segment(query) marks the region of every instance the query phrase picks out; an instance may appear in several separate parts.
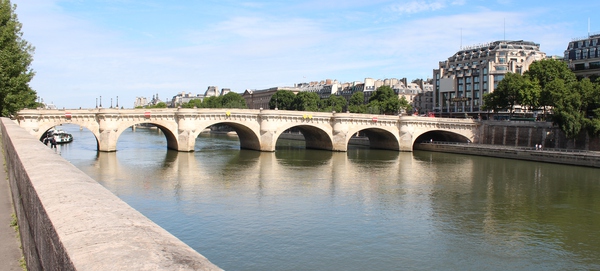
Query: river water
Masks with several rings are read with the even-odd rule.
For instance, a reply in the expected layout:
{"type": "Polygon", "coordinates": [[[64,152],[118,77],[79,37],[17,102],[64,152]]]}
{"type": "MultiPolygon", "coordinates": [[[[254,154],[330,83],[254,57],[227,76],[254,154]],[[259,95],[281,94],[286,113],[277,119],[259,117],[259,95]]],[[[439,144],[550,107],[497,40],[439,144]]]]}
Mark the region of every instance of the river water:
{"type": "Polygon", "coordinates": [[[90,131],[66,124],[62,128],[73,134],[75,142],[59,147],[61,155],[133,207],[170,232],[225,270],[600,270],[600,169],[462,155],[417,151],[411,153],[376,150],[353,146],[345,153],[303,149],[303,142],[280,140],[275,153],[240,150],[237,137],[222,135],[202,135],[196,140],[196,152],[182,153],[167,150],[165,136],[155,129],[126,130],[119,139],[116,153],[97,153],[95,140],[90,131]]]}

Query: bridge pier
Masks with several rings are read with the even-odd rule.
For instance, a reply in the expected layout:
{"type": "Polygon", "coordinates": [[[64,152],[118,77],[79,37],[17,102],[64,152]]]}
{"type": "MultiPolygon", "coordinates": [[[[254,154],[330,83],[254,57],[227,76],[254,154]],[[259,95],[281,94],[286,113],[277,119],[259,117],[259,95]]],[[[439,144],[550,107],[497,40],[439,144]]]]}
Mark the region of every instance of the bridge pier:
{"type": "Polygon", "coordinates": [[[352,135],[348,135],[349,129],[348,124],[340,122],[336,122],[333,126],[333,151],[346,152],[347,150],[349,140],[352,135]]]}
{"type": "Polygon", "coordinates": [[[405,151],[412,152],[414,148],[412,148],[415,138],[413,138],[414,128],[410,127],[406,125],[401,125],[400,130],[400,135],[398,145],[399,143],[399,150],[401,151],[405,151]]]}
{"type": "Polygon", "coordinates": [[[116,151],[117,137],[118,137],[117,130],[108,129],[104,130],[100,129],[100,136],[98,140],[98,150],[104,152],[112,152],[116,151]]]}
{"type": "Polygon", "coordinates": [[[274,122],[269,120],[271,119],[267,116],[263,116],[260,121],[260,151],[271,152],[275,152],[276,142],[276,138],[277,128],[274,122]]]}

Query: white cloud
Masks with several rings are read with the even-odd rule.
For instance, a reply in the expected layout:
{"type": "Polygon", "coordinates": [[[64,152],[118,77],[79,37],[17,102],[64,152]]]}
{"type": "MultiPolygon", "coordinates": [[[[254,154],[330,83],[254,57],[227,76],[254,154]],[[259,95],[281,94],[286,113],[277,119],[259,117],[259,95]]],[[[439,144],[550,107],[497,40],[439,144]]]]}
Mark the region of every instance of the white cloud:
{"type": "MultiPolygon", "coordinates": [[[[423,12],[427,12],[440,10],[444,8],[448,7],[448,0],[434,0],[430,1],[422,0],[416,0],[406,3],[399,3],[391,6],[391,10],[398,13],[403,14],[411,14],[423,12]]],[[[466,4],[466,0],[454,0],[449,3],[450,6],[462,5],[466,4]]]]}
{"type": "Polygon", "coordinates": [[[446,6],[446,1],[432,1],[434,2],[428,1],[412,1],[412,2],[401,4],[394,5],[392,8],[393,11],[403,14],[409,14],[422,12],[427,11],[433,11],[441,9],[446,6]]]}

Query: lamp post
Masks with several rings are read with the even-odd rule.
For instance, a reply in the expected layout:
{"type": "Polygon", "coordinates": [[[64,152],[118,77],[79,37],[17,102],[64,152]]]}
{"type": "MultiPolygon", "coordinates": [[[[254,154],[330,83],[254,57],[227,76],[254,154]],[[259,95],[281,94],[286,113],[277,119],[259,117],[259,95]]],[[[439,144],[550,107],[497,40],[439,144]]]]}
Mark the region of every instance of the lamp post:
{"type": "Polygon", "coordinates": [[[116,98],[116,107],[119,108],[118,101],[118,95],[116,98]]]}
{"type": "Polygon", "coordinates": [[[100,96],[100,105],[99,105],[101,109],[102,105],[102,96],[100,96]]]}

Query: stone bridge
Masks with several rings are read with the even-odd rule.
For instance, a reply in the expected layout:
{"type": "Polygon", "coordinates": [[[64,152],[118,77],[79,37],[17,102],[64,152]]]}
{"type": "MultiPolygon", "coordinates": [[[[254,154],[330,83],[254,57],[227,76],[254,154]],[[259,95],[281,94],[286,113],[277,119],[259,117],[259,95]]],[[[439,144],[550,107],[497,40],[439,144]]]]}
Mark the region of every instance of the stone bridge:
{"type": "Polygon", "coordinates": [[[61,124],[75,124],[88,129],[95,135],[98,150],[107,152],[116,151],[117,141],[122,132],[137,124],[152,124],[158,127],[166,137],[168,148],[184,152],[194,151],[196,139],[203,130],[214,125],[228,125],[238,133],[241,148],[271,152],[275,150],[277,140],[283,132],[291,128],[299,130],[305,138],[306,148],[346,152],[352,135],[359,133],[368,137],[371,148],[405,151],[412,151],[415,143],[432,140],[439,141],[468,142],[478,142],[478,122],[468,119],[432,118],[425,117],[380,115],[273,110],[227,109],[112,109],[100,108],[96,109],[62,110],[26,109],[19,112],[16,119],[19,125],[40,140],[48,129],[61,124]]]}

